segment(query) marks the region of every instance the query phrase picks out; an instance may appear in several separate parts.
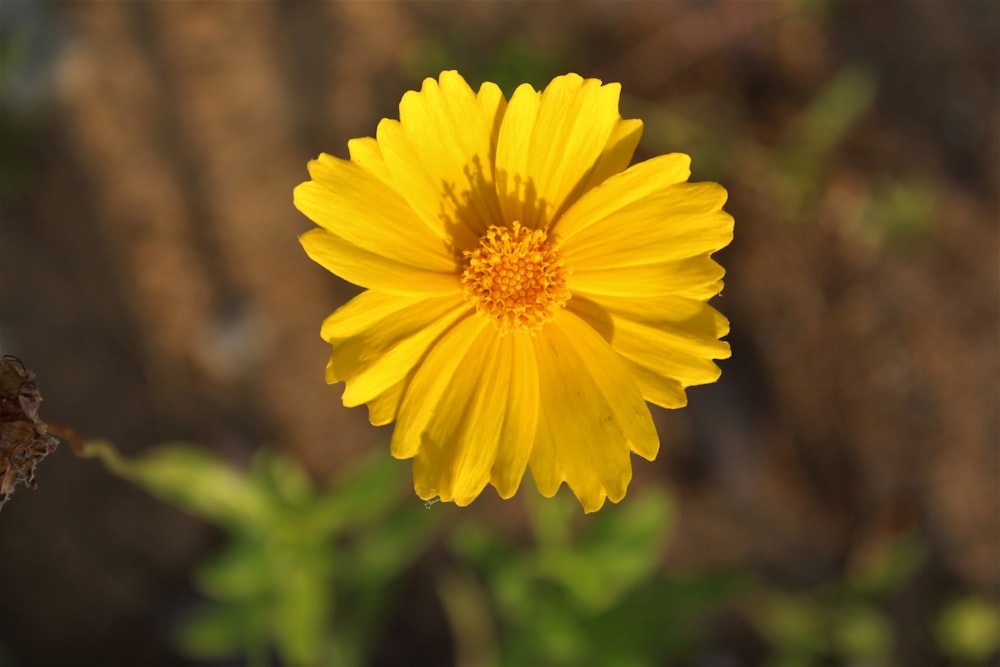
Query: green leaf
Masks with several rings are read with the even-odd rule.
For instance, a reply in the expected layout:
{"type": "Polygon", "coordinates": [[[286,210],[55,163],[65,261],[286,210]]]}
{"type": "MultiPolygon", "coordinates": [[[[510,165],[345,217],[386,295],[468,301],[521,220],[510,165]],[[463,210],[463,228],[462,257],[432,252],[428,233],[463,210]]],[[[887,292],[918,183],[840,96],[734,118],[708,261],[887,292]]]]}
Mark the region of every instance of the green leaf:
{"type": "Polygon", "coordinates": [[[807,168],[818,163],[824,162],[873,103],[876,89],[873,77],[863,69],[846,66],[830,81],[799,119],[797,127],[786,145],[794,165],[807,168]]]}
{"type": "Polygon", "coordinates": [[[450,548],[461,558],[474,564],[484,571],[491,572],[514,567],[514,562],[522,560],[521,552],[513,545],[502,539],[490,528],[477,522],[465,521],[454,527],[447,536],[450,548]]]}
{"type": "Polygon", "coordinates": [[[218,660],[234,657],[246,652],[248,638],[259,632],[260,621],[255,611],[243,606],[214,605],[198,610],[188,622],[182,627],[177,636],[178,647],[181,652],[191,657],[204,660],[218,660]]]}
{"type": "Polygon", "coordinates": [[[219,600],[244,603],[264,599],[274,584],[273,567],[263,544],[243,540],[231,544],[223,553],[200,565],[197,570],[195,576],[197,587],[206,596],[219,600]]]}
{"type": "Polygon", "coordinates": [[[524,665],[573,666],[592,663],[593,657],[588,650],[588,639],[579,620],[578,610],[571,605],[567,605],[565,598],[536,591],[529,615],[522,617],[505,639],[501,648],[504,657],[503,665],[524,665]]]}
{"type": "Polygon", "coordinates": [[[297,558],[282,570],[279,593],[272,610],[272,622],[278,648],[285,662],[291,664],[313,665],[320,664],[328,649],[332,610],[333,590],[324,566],[315,559],[301,557],[305,554],[294,554],[297,558]]]}
{"type": "Polygon", "coordinates": [[[701,615],[729,601],[745,587],[745,579],[736,573],[716,572],[696,576],[666,577],[659,575],[644,581],[625,596],[612,608],[601,614],[586,620],[586,632],[596,664],[673,664],[696,649],[702,639],[692,622],[701,615]]]}
{"type": "Polygon", "coordinates": [[[541,573],[559,581],[586,607],[595,611],[605,610],[643,580],[649,578],[658,566],[661,554],[672,529],[671,504],[668,496],[658,489],[646,493],[627,504],[608,509],[607,513],[594,520],[581,547],[566,549],[553,549],[543,552],[540,567],[541,573]]]}
{"type": "Polygon", "coordinates": [[[936,624],[935,633],[939,644],[946,654],[955,659],[965,661],[983,661],[1000,649],[1000,607],[995,600],[989,600],[976,596],[967,596],[952,602],[943,609],[936,624]]]}
{"type": "Polygon", "coordinates": [[[398,506],[401,489],[411,487],[402,483],[403,468],[397,460],[382,455],[351,467],[341,475],[331,488],[316,498],[296,520],[303,530],[313,534],[333,534],[351,527],[367,527],[378,522],[381,518],[398,506]]]}
{"type": "Polygon", "coordinates": [[[443,516],[442,512],[424,509],[422,504],[412,506],[386,518],[378,526],[378,530],[369,530],[358,535],[354,550],[355,565],[354,574],[367,582],[384,582],[398,575],[424,552],[426,545],[443,516]]]}
{"type": "Polygon", "coordinates": [[[195,446],[183,443],[166,444],[150,449],[141,458],[129,459],[122,457],[110,443],[93,442],[86,445],[85,455],[98,458],[114,473],[133,482],[159,498],[191,514],[211,522],[250,529],[267,522],[271,511],[267,500],[242,472],[195,446]]]}
{"type": "Polygon", "coordinates": [[[539,494],[530,494],[526,495],[529,511],[529,518],[531,522],[535,539],[539,546],[539,550],[543,552],[564,549],[570,546],[572,537],[570,529],[574,515],[579,513],[579,505],[567,488],[560,488],[553,498],[544,498],[539,494]]]}
{"type": "Polygon", "coordinates": [[[752,601],[755,611],[755,618],[764,634],[774,646],[777,655],[772,663],[778,665],[791,664],[813,664],[828,648],[825,609],[822,603],[812,596],[773,593],[752,601]]]}
{"type": "Polygon", "coordinates": [[[307,505],[315,499],[313,485],[303,465],[296,459],[267,448],[261,448],[254,457],[249,472],[251,483],[258,487],[262,493],[268,496],[276,507],[291,510],[307,505]]]}
{"type": "Polygon", "coordinates": [[[929,232],[938,213],[936,207],[940,196],[933,184],[914,177],[891,182],[884,186],[870,204],[868,217],[881,231],[894,240],[905,242],[925,236],[929,232]]]}
{"type": "Polygon", "coordinates": [[[857,663],[884,663],[891,650],[892,636],[892,628],[882,614],[876,608],[862,604],[852,604],[839,611],[837,622],[834,632],[834,643],[840,653],[857,663]]]}

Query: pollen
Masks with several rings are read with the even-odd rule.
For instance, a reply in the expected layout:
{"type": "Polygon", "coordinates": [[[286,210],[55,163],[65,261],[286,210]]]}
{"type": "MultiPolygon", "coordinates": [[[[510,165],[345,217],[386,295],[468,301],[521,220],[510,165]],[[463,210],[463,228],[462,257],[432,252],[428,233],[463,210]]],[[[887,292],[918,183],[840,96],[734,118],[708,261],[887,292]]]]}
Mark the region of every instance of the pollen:
{"type": "Polygon", "coordinates": [[[517,221],[510,227],[490,226],[476,250],[463,252],[467,264],[461,278],[465,299],[474,305],[478,312],[491,318],[501,332],[506,334],[519,329],[533,331],[539,329],[552,319],[556,311],[565,305],[570,296],[566,281],[568,271],[544,231],[525,228],[517,221]]]}

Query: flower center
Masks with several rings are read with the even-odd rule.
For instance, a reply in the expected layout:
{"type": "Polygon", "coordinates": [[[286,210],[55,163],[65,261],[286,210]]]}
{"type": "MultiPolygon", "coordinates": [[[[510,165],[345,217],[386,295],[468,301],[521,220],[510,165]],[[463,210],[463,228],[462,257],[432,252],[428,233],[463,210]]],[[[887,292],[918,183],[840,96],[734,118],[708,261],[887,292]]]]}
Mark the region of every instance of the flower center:
{"type": "Polygon", "coordinates": [[[493,319],[499,330],[505,334],[517,329],[537,330],[550,321],[557,310],[565,305],[570,296],[566,283],[567,271],[544,231],[525,228],[518,222],[514,222],[511,228],[491,226],[482,238],[478,249],[462,253],[468,262],[461,278],[465,299],[475,305],[477,311],[493,319]]]}

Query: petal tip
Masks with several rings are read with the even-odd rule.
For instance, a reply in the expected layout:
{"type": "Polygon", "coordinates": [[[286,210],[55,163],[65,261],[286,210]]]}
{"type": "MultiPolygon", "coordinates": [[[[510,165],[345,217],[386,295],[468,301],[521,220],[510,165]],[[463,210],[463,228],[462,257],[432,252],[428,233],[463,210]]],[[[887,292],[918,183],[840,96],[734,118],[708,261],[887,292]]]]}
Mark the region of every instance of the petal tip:
{"type": "Polygon", "coordinates": [[[596,512],[602,508],[609,497],[605,493],[601,492],[602,493],[583,496],[578,495],[577,497],[583,508],[585,514],[590,514],[596,512]]]}

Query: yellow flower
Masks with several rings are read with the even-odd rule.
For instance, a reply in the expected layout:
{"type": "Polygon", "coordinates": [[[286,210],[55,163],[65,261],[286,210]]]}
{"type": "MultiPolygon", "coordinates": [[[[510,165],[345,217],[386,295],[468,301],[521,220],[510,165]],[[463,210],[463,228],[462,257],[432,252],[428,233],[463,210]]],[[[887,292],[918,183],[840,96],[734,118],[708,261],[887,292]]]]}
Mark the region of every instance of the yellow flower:
{"type": "Polygon", "coordinates": [[[621,118],[618,109],[620,86],[570,74],[555,78],[542,92],[521,84],[508,102],[494,83],[484,83],[476,93],[457,72],[447,71],[402,96],[399,120],[383,119],[375,137],[349,141],[349,161],[324,154],[308,164],[311,179],[295,188],[294,205],[319,226],[299,237],[308,255],[329,271],[367,290],[325,319],[321,336],[334,347],[325,373],[328,383],[345,382],[344,405],[368,404],[372,424],[396,423],[391,442],[392,456],[413,461],[415,491],[422,498],[470,504],[489,482],[504,499],[514,495],[528,466],[541,494],[551,497],[565,480],[588,513],[623,497],[631,478],[630,451],[650,461],[657,455],[659,440],[646,401],[672,409],[686,404],[685,387],[715,381],[721,373],[712,360],[729,357],[728,321],[706,302],[721,291],[724,270],[709,256],[732,241],[733,219],[722,210],[727,192],[716,183],[688,183],[690,157],[673,153],[628,166],[641,135],[642,121],[621,118]]]}

